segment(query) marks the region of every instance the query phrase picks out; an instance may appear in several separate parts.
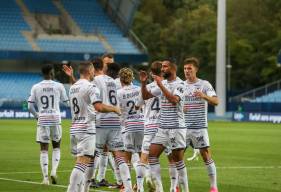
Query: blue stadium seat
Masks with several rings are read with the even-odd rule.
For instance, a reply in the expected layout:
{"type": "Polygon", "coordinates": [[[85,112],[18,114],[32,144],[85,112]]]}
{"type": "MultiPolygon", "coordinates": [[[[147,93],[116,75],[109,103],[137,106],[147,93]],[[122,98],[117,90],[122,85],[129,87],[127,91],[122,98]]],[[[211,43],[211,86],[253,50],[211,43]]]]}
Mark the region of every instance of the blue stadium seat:
{"type": "Polygon", "coordinates": [[[40,39],[36,41],[37,44],[42,50],[52,52],[73,52],[92,53],[102,53],[106,52],[106,51],[102,44],[98,41],[92,41],[72,40],[56,40],[44,39],[40,39]]]}
{"type": "Polygon", "coordinates": [[[123,36],[123,33],[114,22],[113,23],[103,10],[100,4],[95,0],[87,1],[89,0],[61,0],[65,8],[70,14],[74,20],[85,33],[100,34],[104,36],[116,53],[120,53],[139,54],[140,52],[136,46],[126,37],[123,36]]]}
{"type": "Polygon", "coordinates": [[[51,0],[40,0],[40,2],[37,0],[23,0],[25,5],[26,5],[30,12],[35,13],[42,13],[55,15],[59,15],[59,12],[55,6],[52,2],[51,0]]]}
{"type": "Polygon", "coordinates": [[[32,73],[6,73],[0,72],[0,82],[1,80],[0,89],[2,90],[6,90],[0,92],[0,99],[9,99],[22,100],[26,100],[28,97],[30,93],[31,87],[36,83],[42,80],[41,76],[40,74],[32,73]]]}
{"type": "Polygon", "coordinates": [[[13,1],[1,1],[0,8],[0,50],[24,50],[31,51],[32,47],[21,33],[21,31],[30,31],[30,27],[26,24],[21,13],[21,11],[17,4],[13,1]]]}
{"type": "Polygon", "coordinates": [[[275,91],[266,95],[261,96],[256,98],[253,102],[255,102],[262,103],[260,102],[266,103],[270,102],[272,103],[276,103],[276,102],[280,103],[281,101],[281,90],[276,90],[278,91],[275,91]]]}

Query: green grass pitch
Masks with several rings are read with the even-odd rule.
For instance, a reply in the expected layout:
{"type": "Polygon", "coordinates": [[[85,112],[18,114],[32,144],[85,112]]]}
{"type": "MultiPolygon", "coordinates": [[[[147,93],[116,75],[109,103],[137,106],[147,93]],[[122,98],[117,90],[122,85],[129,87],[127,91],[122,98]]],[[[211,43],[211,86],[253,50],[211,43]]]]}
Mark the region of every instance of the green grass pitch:
{"type": "MultiPolygon", "coordinates": [[[[209,122],[209,132],[213,157],[216,163],[218,176],[218,185],[221,192],[281,192],[281,124],[251,123],[215,122],[209,122]]],[[[59,185],[55,186],[44,186],[39,184],[42,179],[39,163],[39,145],[35,142],[36,124],[35,120],[0,120],[0,191],[11,192],[49,192],[54,191],[58,192],[65,191],[68,183],[70,172],[74,164],[73,158],[70,154],[69,133],[69,127],[70,123],[67,119],[63,121],[63,129],[62,154],[61,162],[58,171],[59,181],[59,185]]],[[[201,160],[186,163],[189,177],[190,192],[207,192],[209,189],[208,179],[204,165],[201,160]]],[[[161,164],[162,168],[162,178],[165,191],[169,191],[169,181],[166,157],[162,156],[161,164]]],[[[107,178],[112,181],[112,172],[107,170],[107,178]]],[[[95,191],[110,191],[106,187],[95,191]]],[[[188,150],[186,156],[190,156],[192,151],[188,150]]]]}

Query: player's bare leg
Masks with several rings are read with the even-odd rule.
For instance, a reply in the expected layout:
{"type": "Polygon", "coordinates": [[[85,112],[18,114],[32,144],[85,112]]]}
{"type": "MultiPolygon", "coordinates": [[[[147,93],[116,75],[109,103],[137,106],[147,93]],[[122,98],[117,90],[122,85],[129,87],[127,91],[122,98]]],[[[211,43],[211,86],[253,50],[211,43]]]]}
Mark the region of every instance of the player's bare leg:
{"type": "Polygon", "coordinates": [[[206,167],[208,173],[210,184],[210,192],[218,192],[217,181],[216,167],[215,164],[214,160],[212,160],[211,155],[210,149],[208,147],[200,149],[200,153],[202,157],[206,167]]]}

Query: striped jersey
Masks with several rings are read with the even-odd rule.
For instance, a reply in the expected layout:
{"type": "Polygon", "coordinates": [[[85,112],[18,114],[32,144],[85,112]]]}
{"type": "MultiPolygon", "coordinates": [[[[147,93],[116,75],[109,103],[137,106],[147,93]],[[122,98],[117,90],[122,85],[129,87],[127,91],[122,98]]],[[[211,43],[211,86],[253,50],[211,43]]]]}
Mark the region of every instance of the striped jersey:
{"type": "Polygon", "coordinates": [[[122,87],[121,83],[120,78],[117,78],[113,80],[115,81],[117,88],[117,90],[122,88],[122,87]]]}
{"type": "Polygon", "coordinates": [[[185,113],[185,119],[186,127],[189,129],[197,129],[206,128],[208,127],[207,118],[208,107],[208,103],[206,100],[194,96],[194,92],[198,90],[202,92],[208,96],[212,97],[216,96],[216,93],[212,86],[208,81],[204,80],[198,79],[198,81],[194,83],[190,83],[186,81],[185,82],[186,91],[184,107],[186,108],[185,113]]]}
{"type": "Polygon", "coordinates": [[[179,97],[180,99],[179,103],[175,105],[172,103],[168,101],[168,100],[162,92],[160,88],[157,86],[153,89],[150,91],[152,95],[157,96],[161,96],[160,101],[160,109],[161,107],[160,114],[160,128],[165,129],[172,129],[185,128],[184,113],[183,111],[184,99],[185,90],[184,83],[181,79],[177,77],[176,80],[171,81],[163,80],[162,82],[166,89],[168,89],[170,93],[179,97]]]}
{"type": "MultiPolygon", "coordinates": [[[[142,96],[140,96],[140,100],[138,106],[144,105],[144,120],[145,118],[144,125],[145,129],[144,130],[144,134],[152,134],[157,132],[157,128],[159,128],[160,119],[160,96],[151,98],[144,101],[142,98],[142,96]]],[[[147,85],[146,87],[149,92],[157,87],[157,85],[155,81],[153,81],[153,82],[147,85]]]]}
{"type": "Polygon", "coordinates": [[[28,102],[33,103],[35,103],[38,109],[38,125],[43,126],[48,126],[57,125],[61,124],[61,118],[59,105],[60,101],[67,102],[69,101],[64,87],[61,83],[56,82],[52,80],[43,80],[32,87],[30,96],[29,97],[28,102]]]}
{"type": "Polygon", "coordinates": [[[122,113],[121,118],[122,127],[124,132],[136,132],[143,131],[144,129],[144,118],[143,114],[141,110],[136,110],[135,107],[138,102],[141,93],[140,88],[141,87],[133,85],[129,85],[123,87],[117,91],[117,96],[120,107],[122,113]]]}
{"type": "MultiPolygon", "coordinates": [[[[118,105],[117,100],[117,87],[116,83],[114,79],[106,75],[99,75],[94,78],[93,84],[94,83],[100,91],[100,96],[103,103],[108,105],[112,105],[114,106],[118,105]]],[[[96,119],[96,128],[119,128],[120,130],[120,118],[117,114],[112,112],[110,113],[101,113],[97,112],[96,119]]]]}
{"type": "Polygon", "coordinates": [[[78,133],[82,133],[95,134],[95,110],[93,104],[100,102],[101,102],[100,93],[99,89],[92,83],[85,79],[80,79],[74,84],[70,87],[69,93],[71,110],[72,118],[72,122],[70,130],[70,134],[73,135],[78,133]]]}

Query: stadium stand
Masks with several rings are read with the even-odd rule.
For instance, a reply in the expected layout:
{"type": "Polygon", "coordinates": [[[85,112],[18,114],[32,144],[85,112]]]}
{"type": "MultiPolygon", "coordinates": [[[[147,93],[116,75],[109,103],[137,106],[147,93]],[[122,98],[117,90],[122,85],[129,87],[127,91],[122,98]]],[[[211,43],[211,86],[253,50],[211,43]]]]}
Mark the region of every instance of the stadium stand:
{"type": "Polygon", "coordinates": [[[26,100],[28,97],[30,93],[31,87],[36,83],[42,80],[42,78],[40,74],[34,73],[15,73],[1,72],[0,74],[1,90],[6,90],[0,92],[0,98],[3,99],[12,100],[10,99],[19,100],[26,100]]]}
{"type": "Polygon", "coordinates": [[[100,42],[96,41],[92,41],[88,40],[87,41],[77,40],[58,40],[42,39],[38,39],[36,42],[37,44],[42,50],[50,52],[75,52],[73,53],[82,52],[82,53],[89,52],[93,52],[101,54],[107,51],[105,49],[103,46],[100,42]]]}
{"type": "Polygon", "coordinates": [[[38,3],[38,0],[23,0],[25,5],[26,5],[30,12],[35,13],[42,13],[46,14],[59,15],[59,12],[52,2],[51,0],[40,0],[40,3],[38,3]]]}
{"type": "Polygon", "coordinates": [[[70,14],[76,23],[79,25],[83,32],[90,34],[100,34],[104,36],[113,49],[115,53],[124,53],[139,54],[140,52],[132,42],[128,38],[124,37],[122,32],[115,23],[113,23],[110,19],[104,12],[102,8],[97,1],[75,0],[70,1],[66,0],[62,0],[63,4],[65,8],[70,14]]]}
{"type": "Polygon", "coordinates": [[[25,22],[21,14],[21,11],[15,2],[16,1],[1,1],[0,12],[0,50],[18,50],[31,51],[32,47],[21,33],[23,31],[27,31],[31,30],[30,28],[25,22]]]}
{"type": "Polygon", "coordinates": [[[37,0],[13,0],[9,1],[0,1],[0,59],[22,59],[29,58],[55,60],[79,60],[83,59],[85,54],[91,54],[91,57],[100,55],[105,52],[114,53],[116,58],[125,62],[142,62],[148,58],[144,50],[139,49],[135,43],[129,38],[125,34],[117,24],[112,21],[101,5],[97,0],[65,0],[53,2],[52,0],[40,0],[39,4],[37,0]],[[47,14],[46,18],[50,15],[62,19],[65,17],[65,11],[79,28],[81,34],[71,34],[66,38],[67,35],[60,34],[55,37],[47,31],[42,31],[40,25],[43,23],[37,23],[36,14],[47,14]],[[62,10],[57,4],[62,5],[62,10]],[[40,29],[38,32],[38,26],[40,29]]]}
{"type": "Polygon", "coordinates": [[[281,103],[281,90],[276,90],[278,91],[275,91],[266,95],[261,96],[256,98],[253,102],[265,103],[269,102],[273,103],[277,102],[281,103]]]}

